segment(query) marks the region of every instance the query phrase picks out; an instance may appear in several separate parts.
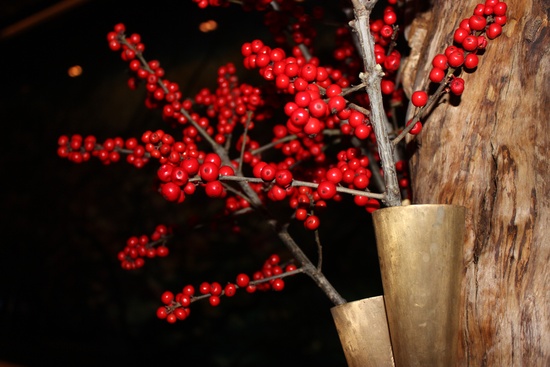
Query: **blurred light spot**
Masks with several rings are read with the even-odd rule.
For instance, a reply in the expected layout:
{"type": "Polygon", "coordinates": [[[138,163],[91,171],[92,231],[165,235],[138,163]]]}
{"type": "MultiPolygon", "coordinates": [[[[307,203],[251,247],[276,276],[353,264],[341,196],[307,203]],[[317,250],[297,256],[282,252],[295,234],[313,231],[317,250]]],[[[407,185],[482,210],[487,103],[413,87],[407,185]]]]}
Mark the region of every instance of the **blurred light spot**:
{"type": "Polygon", "coordinates": [[[217,22],[213,20],[209,20],[205,22],[202,22],[199,26],[199,30],[204,33],[216,30],[217,28],[217,22]]]}
{"type": "Polygon", "coordinates": [[[81,75],[82,73],[82,67],[78,65],[77,65],[70,67],[68,70],[68,75],[71,77],[77,77],[81,75]]]}

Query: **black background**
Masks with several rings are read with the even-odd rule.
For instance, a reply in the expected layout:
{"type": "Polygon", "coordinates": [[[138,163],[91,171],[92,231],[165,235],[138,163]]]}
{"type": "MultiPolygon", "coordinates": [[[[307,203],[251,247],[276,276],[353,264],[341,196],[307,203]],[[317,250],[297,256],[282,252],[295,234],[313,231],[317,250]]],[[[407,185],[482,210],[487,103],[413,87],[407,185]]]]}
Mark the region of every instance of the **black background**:
{"type": "MultiPolygon", "coordinates": [[[[172,326],[154,317],[162,292],[205,281],[232,282],[237,272],[254,272],[273,251],[288,259],[282,244],[253,218],[244,221],[242,234],[236,235],[227,230],[231,223],[215,217],[220,203],[204,202],[200,194],[179,206],[164,201],[156,191],[154,163],[139,171],[124,163],[106,166],[94,161],[79,166],[56,157],[57,139],[60,134],[95,134],[99,140],[116,136],[138,136],[147,129],[165,128],[158,112],[143,107],[144,90],[130,91],[126,86],[126,64],[107,47],[106,35],[116,23],[125,22],[129,33],[139,32],[146,47],[145,57],[160,60],[170,80],[177,81],[188,96],[205,86],[214,87],[216,67],[234,61],[243,77],[258,81],[253,72],[245,72],[239,54],[240,44],[265,34],[259,14],[243,12],[237,5],[222,9],[200,10],[190,1],[129,2],[92,1],[0,42],[0,102],[2,185],[2,239],[0,249],[0,360],[30,366],[159,365],[163,363],[209,366],[345,366],[345,360],[330,313],[331,302],[305,275],[289,279],[282,293],[238,294],[214,309],[205,302],[193,303],[191,317],[172,326]],[[139,272],[122,271],[115,256],[130,235],[151,233],[159,222],[178,226],[169,258],[150,260],[139,272]],[[218,21],[220,30],[206,34],[198,32],[198,23],[212,18],[218,21]],[[67,69],[74,65],[82,65],[82,77],[68,78],[67,69]]],[[[347,202],[330,204],[321,229],[326,275],[347,300],[352,300],[381,294],[370,216],[347,202]]],[[[290,226],[307,253],[316,255],[312,235],[304,232],[299,224],[290,226]]]]}

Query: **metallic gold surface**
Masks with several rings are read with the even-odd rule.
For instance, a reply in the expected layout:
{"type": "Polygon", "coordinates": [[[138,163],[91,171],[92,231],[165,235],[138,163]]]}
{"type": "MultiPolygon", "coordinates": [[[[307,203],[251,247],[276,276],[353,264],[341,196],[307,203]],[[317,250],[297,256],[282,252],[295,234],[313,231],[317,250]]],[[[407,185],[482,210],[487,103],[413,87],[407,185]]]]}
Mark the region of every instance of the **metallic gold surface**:
{"type": "Polygon", "coordinates": [[[413,205],[381,209],[374,212],[373,217],[383,284],[386,309],[395,363],[396,367],[413,367],[417,366],[438,367],[451,367],[456,365],[458,342],[458,327],[460,284],[460,274],[462,270],[462,253],[465,229],[465,211],[463,207],[448,205],[413,205]]]}
{"type": "Polygon", "coordinates": [[[332,308],[331,311],[349,367],[394,367],[383,296],[379,296],[346,303],[332,308]]]}

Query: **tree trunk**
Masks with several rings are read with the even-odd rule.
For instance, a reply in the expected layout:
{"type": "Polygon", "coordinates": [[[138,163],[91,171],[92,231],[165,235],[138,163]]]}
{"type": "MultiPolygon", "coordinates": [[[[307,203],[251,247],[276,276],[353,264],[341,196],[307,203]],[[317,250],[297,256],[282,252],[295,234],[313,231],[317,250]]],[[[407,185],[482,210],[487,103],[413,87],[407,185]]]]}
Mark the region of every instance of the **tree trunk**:
{"type": "MultiPolygon", "coordinates": [[[[467,212],[460,324],[459,366],[550,366],[550,144],[550,99],[548,89],[550,85],[550,35],[548,25],[550,0],[520,0],[508,2],[508,21],[500,37],[490,42],[487,49],[480,57],[480,64],[475,72],[463,74],[466,88],[461,98],[441,104],[429,117],[422,133],[408,144],[412,151],[411,167],[414,203],[440,203],[464,205],[467,212]]],[[[416,75],[407,74],[404,85],[411,90],[426,89],[432,57],[452,43],[452,35],[461,20],[470,16],[478,1],[433,0],[433,8],[410,27],[408,36],[415,49],[405,70],[418,69],[416,75]]]]}

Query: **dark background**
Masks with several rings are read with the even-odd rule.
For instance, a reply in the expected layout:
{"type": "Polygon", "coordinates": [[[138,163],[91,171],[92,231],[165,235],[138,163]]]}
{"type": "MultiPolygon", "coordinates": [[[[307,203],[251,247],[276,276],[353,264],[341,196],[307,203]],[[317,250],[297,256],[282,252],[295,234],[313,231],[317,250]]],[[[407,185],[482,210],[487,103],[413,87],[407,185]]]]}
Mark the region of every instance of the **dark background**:
{"type": "MultiPolygon", "coordinates": [[[[138,136],[147,129],[165,128],[157,112],[143,107],[144,88],[131,92],[126,86],[126,64],[107,47],[106,35],[118,21],[127,24],[128,33],[139,32],[146,47],[145,57],[160,60],[170,80],[178,82],[186,95],[191,95],[204,86],[214,87],[216,67],[234,61],[245,79],[258,80],[253,72],[245,73],[239,53],[241,43],[264,35],[261,15],[243,12],[237,5],[224,9],[199,10],[190,0],[146,2],[122,1],[88,1],[0,39],[0,102],[2,185],[2,239],[0,247],[0,361],[29,366],[159,365],[163,363],[209,366],[345,366],[345,360],[330,313],[331,302],[309,279],[301,275],[288,280],[283,293],[238,294],[214,309],[205,302],[194,302],[190,319],[171,325],[154,317],[162,292],[205,281],[232,282],[238,272],[255,272],[273,251],[288,259],[282,244],[252,218],[244,219],[242,234],[236,235],[227,230],[232,224],[215,216],[220,203],[204,202],[199,194],[179,206],[165,202],[155,190],[155,163],[138,170],[124,163],[106,166],[94,161],[79,166],[56,157],[57,139],[60,134],[95,134],[99,140],[116,136],[138,136]],[[122,271],[116,257],[130,235],[150,234],[159,222],[177,226],[169,258],[149,260],[143,269],[133,272],[122,271]],[[199,23],[216,18],[220,29],[207,34],[198,32],[199,23]],[[66,73],[72,65],[82,65],[83,75],[72,79],[66,73]]],[[[346,202],[330,203],[321,228],[326,275],[346,299],[353,300],[381,294],[370,216],[346,202]]],[[[59,2],[54,1],[4,1],[0,10],[2,30],[59,2]]],[[[297,225],[290,226],[306,251],[314,256],[314,240],[297,225]]]]}

